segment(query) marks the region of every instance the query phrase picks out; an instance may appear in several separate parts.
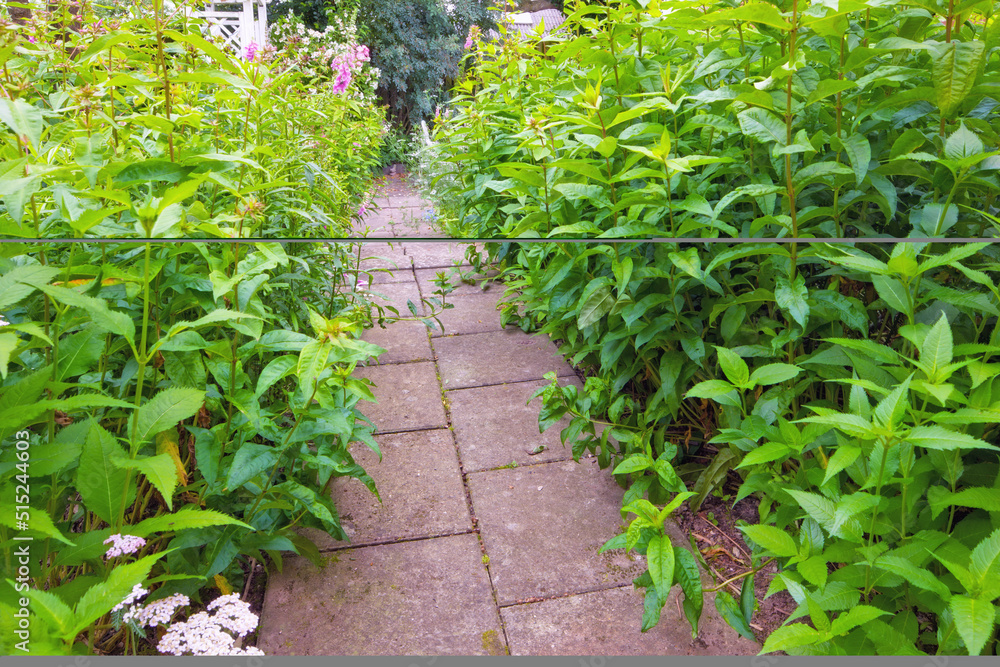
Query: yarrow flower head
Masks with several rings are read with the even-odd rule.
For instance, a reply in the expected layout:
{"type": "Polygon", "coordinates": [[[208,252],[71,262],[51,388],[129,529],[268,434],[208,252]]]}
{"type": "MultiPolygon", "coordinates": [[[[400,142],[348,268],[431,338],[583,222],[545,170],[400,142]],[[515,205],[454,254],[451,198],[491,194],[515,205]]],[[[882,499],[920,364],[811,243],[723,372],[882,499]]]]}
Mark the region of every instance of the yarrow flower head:
{"type": "Polygon", "coordinates": [[[131,606],[138,600],[148,595],[149,591],[141,586],[141,584],[136,584],[133,588],[130,594],[115,606],[111,611],[118,611],[126,607],[131,606]]]}
{"type": "Polygon", "coordinates": [[[258,617],[250,611],[249,604],[240,600],[237,594],[223,595],[209,604],[207,609],[215,611],[213,615],[203,612],[196,613],[186,621],[172,624],[162,638],[157,647],[161,653],[179,655],[189,654],[198,656],[219,655],[264,655],[261,651],[253,647],[242,649],[236,648],[233,633],[242,638],[258,627],[258,617]]]}
{"type": "Polygon", "coordinates": [[[241,600],[239,594],[233,593],[218,598],[209,603],[207,608],[215,611],[213,618],[219,625],[241,637],[247,635],[256,628],[259,620],[257,616],[251,612],[249,604],[241,600]]]}
{"type": "Polygon", "coordinates": [[[104,544],[113,543],[104,556],[106,559],[128,554],[134,554],[146,544],[146,539],[130,535],[114,534],[104,541],[104,544]]]}
{"type": "Polygon", "coordinates": [[[172,624],[167,632],[158,643],[157,648],[161,653],[176,655],[227,655],[234,649],[235,638],[227,633],[205,612],[199,612],[186,621],[172,624]]]}
{"type": "Polygon", "coordinates": [[[142,606],[135,607],[124,614],[123,621],[128,622],[134,619],[142,627],[155,627],[159,625],[169,623],[178,608],[191,604],[188,596],[178,593],[142,606]]]}

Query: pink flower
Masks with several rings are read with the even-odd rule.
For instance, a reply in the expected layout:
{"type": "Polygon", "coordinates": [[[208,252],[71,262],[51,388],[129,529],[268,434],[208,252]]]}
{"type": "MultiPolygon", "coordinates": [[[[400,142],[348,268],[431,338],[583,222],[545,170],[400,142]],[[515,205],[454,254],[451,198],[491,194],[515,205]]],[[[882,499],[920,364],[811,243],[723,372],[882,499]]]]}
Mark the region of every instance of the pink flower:
{"type": "Polygon", "coordinates": [[[35,37],[31,36],[27,36],[29,37],[27,38],[30,43],[36,43],[36,41],[35,37]]]}
{"type": "Polygon", "coordinates": [[[253,62],[255,56],[258,49],[258,45],[254,42],[250,42],[246,48],[245,53],[245,59],[250,62],[253,62]]]}
{"type": "Polygon", "coordinates": [[[364,45],[359,45],[356,51],[356,55],[357,59],[367,63],[370,59],[370,52],[368,47],[364,45]]]}
{"type": "Polygon", "coordinates": [[[104,544],[113,543],[106,553],[104,558],[111,558],[128,554],[132,554],[140,550],[147,543],[144,539],[136,536],[119,534],[114,534],[104,541],[104,544]]]}
{"type": "Polygon", "coordinates": [[[345,92],[348,88],[352,79],[350,71],[346,66],[342,66],[335,79],[332,90],[335,94],[340,94],[345,92]]]}
{"type": "Polygon", "coordinates": [[[465,43],[465,49],[471,49],[475,44],[481,37],[481,29],[475,25],[470,26],[466,42],[465,43]]]}

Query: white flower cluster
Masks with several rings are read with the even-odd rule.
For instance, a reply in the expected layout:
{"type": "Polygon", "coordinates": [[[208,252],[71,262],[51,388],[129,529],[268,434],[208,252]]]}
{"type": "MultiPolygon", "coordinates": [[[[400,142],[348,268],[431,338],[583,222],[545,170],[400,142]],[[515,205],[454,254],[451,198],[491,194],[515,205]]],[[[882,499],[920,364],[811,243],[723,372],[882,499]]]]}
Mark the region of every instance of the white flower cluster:
{"type": "Polygon", "coordinates": [[[107,559],[123,555],[136,553],[140,549],[146,544],[146,540],[140,537],[130,535],[114,534],[104,541],[104,544],[114,543],[106,552],[105,557],[107,559]]]}
{"type": "Polygon", "coordinates": [[[125,613],[122,620],[128,622],[134,620],[142,627],[152,627],[168,624],[178,608],[190,604],[189,598],[185,595],[178,593],[150,603],[145,606],[137,606],[125,613]]]}
{"type": "Polygon", "coordinates": [[[249,604],[241,600],[238,594],[234,593],[220,597],[208,604],[207,608],[215,611],[213,619],[222,626],[242,637],[253,631],[257,626],[259,618],[251,612],[249,604]]]}
{"type": "Polygon", "coordinates": [[[198,656],[225,655],[265,655],[262,651],[254,647],[240,649],[235,647],[235,639],[230,633],[243,637],[255,629],[260,619],[250,611],[249,604],[240,600],[236,593],[220,597],[209,604],[208,609],[216,612],[211,616],[206,612],[199,612],[183,622],[171,624],[168,631],[162,638],[157,647],[160,652],[179,656],[188,654],[198,656]]]}
{"type": "Polygon", "coordinates": [[[174,615],[181,607],[191,604],[188,596],[178,593],[142,606],[135,603],[150,593],[138,583],[133,588],[130,594],[112,609],[116,612],[127,608],[121,619],[126,623],[133,622],[142,627],[170,626],[156,647],[161,653],[175,655],[216,656],[220,655],[235,656],[266,655],[256,647],[239,648],[235,647],[236,636],[243,637],[255,630],[260,619],[250,611],[249,604],[241,600],[238,594],[223,595],[210,603],[207,609],[215,613],[198,612],[185,621],[170,623],[174,615]]]}
{"type": "Polygon", "coordinates": [[[141,586],[141,584],[136,584],[133,588],[130,594],[113,608],[112,611],[118,611],[124,607],[133,605],[138,600],[148,595],[149,591],[141,586]]]}
{"type": "Polygon", "coordinates": [[[199,612],[186,621],[172,624],[159,643],[157,648],[161,653],[179,656],[189,654],[197,656],[230,654],[234,647],[234,638],[223,630],[206,612],[199,612]]]}

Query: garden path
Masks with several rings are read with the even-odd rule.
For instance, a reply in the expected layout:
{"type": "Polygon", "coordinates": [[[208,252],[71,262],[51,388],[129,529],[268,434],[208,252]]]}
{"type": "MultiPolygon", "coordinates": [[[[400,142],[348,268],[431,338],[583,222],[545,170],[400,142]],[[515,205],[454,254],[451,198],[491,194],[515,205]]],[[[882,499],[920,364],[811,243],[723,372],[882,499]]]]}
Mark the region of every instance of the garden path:
{"type": "MultiPolygon", "coordinates": [[[[382,504],[356,479],[336,479],[332,492],[351,544],[314,532],[327,563],[321,570],[302,557],[285,560],[283,572],[270,574],[257,645],[268,654],[327,655],[585,655],[756,654],[760,648],[741,638],[717,616],[711,594],[707,594],[699,639],[693,642],[675,590],[657,627],[645,634],[639,632],[644,597],[630,582],[644,570],[642,556],[597,552],[604,542],[622,530],[621,489],[592,457],[577,463],[559,441],[559,426],[538,434],[538,400],[525,404],[546,373],[554,370],[562,383],[581,383],[549,339],[501,327],[497,303],[504,297],[501,284],[466,285],[453,278],[458,287],[447,299],[456,306],[440,315],[445,332],[429,330],[422,322],[398,322],[368,331],[366,339],[387,349],[377,365],[360,370],[375,383],[378,402],[362,408],[378,427],[375,437],[383,453],[382,463],[364,444],[351,448],[356,458],[375,480],[382,504]]],[[[435,290],[431,279],[464,259],[465,243],[404,241],[367,243],[365,268],[395,267],[391,273],[377,273],[370,288],[405,315],[407,299],[418,305],[435,290]]],[[[431,207],[412,193],[396,190],[380,201],[380,210],[365,221],[373,236],[399,239],[441,237],[424,216],[431,207]]]]}

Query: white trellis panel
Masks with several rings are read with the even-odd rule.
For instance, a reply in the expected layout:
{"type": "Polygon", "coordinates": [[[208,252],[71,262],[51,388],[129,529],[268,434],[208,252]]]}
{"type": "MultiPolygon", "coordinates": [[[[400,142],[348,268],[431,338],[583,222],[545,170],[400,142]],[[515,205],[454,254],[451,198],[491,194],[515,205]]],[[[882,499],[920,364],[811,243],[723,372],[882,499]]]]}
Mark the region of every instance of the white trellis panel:
{"type": "Polygon", "coordinates": [[[267,13],[266,8],[267,0],[239,0],[235,2],[208,2],[203,10],[194,12],[194,16],[204,18],[210,25],[209,29],[212,34],[223,38],[225,47],[235,51],[244,52],[250,44],[254,43],[260,48],[267,44],[267,13]]]}

